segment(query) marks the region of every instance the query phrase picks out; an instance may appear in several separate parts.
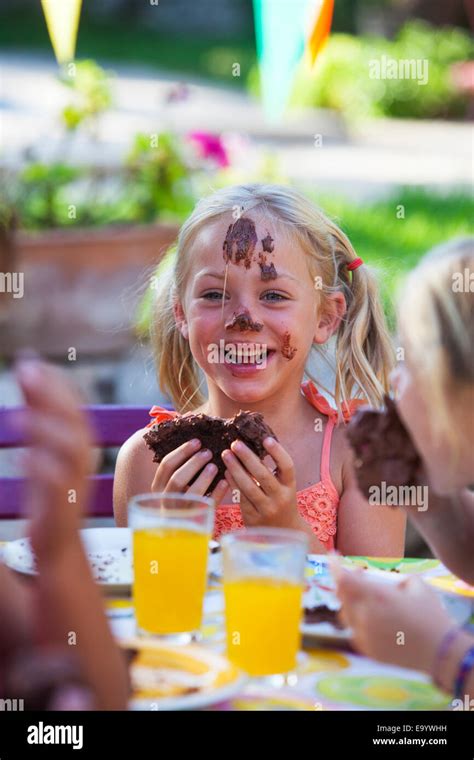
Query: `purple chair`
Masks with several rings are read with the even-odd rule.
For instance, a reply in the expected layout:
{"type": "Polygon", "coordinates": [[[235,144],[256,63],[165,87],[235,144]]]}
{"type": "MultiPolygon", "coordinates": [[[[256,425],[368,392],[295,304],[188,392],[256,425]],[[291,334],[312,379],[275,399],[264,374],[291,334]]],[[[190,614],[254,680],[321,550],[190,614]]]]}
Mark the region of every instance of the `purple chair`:
{"type": "MultiPolygon", "coordinates": [[[[95,433],[95,446],[100,447],[114,447],[122,445],[127,438],[150,421],[149,407],[106,405],[86,406],[84,410],[89,416],[95,433]]],[[[24,478],[16,478],[0,477],[0,519],[24,518],[24,478]]],[[[94,483],[87,517],[113,517],[113,474],[91,476],[94,483]]],[[[18,411],[20,407],[0,407],[0,448],[15,448],[25,446],[24,442],[11,423],[12,416],[18,411]]]]}

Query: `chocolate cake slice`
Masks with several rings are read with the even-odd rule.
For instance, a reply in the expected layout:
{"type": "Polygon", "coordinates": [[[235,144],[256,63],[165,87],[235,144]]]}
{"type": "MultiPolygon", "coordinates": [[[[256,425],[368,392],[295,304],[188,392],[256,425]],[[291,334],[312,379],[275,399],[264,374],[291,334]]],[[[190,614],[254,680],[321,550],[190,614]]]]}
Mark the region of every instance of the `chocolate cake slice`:
{"type": "Polygon", "coordinates": [[[179,417],[156,424],[145,434],[144,439],[148,446],[154,453],[153,461],[159,463],[169,453],[187,441],[196,438],[201,441],[202,449],[209,449],[213,454],[212,462],[217,466],[218,472],[205,495],[209,495],[215,488],[219,480],[223,479],[226,467],[221,457],[221,453],[236,439],[241,439],[262,461],[267,454],[262,441],[268,436],[276,437],[274,433],[266,423],[260,413],[245,411],[240,411],[237,415],[229,419],[209,416],[201,413],[179,417]]]}
{"type": "Polygon", "coordinates": [[[310,624],[329,623],[339,630],[344,630],[345,627],[338,617],[339,610],[331,609],[326,605],[316,605],[318,606],[304,608],[304,622],[310,624]]]}
{"type": "Polygon", "coordinates": [[[358,484],[362,493],[369,499],[369,489],[373,486],[381,487],[382,481],[388,486],[411,486],[416,484],[417,473],[421,465],[420,457],[397,411],[396,405],[387,394],[384,399],[385,410],[362,408],[355,413],[347,428],[348,440],[355,454],[355,467],[358,484]]]}

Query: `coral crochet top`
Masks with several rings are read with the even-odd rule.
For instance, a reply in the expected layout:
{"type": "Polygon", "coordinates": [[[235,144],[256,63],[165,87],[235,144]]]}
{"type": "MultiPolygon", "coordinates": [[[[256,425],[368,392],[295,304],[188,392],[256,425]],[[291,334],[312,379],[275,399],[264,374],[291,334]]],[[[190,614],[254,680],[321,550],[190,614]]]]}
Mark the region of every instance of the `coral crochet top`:
{"type": "MultiPolygon", "coordinates": [[[[318,391],[313,382],[307,381],[301,385],[302,392],[311,405],[321,413],[328,417],[323,439],[320,469],[321,481],[297,492],[297,504],[300,514],[311,526],[316,536],[327,550],[334,549],[337,530],[337,512],[340,496],[330,476],[330,453],[333,430],[338,423],[338,413],[318,391]]],[[[237,503],[229,505],[219,505],[216,509],[215,517],[214,538],[218,539],[222,534],[244,527],[240,507],[237,503]]],[[[177,412],[170,411],[155,405],[149,412],[152,419],[148,427],[167,419],[177,416],[177,412]]],[[[356,408],[366,402],[360,399],[353,399],[348,404],[343,404],[342,410],[344,421],[348,421],[356,408]]]]}

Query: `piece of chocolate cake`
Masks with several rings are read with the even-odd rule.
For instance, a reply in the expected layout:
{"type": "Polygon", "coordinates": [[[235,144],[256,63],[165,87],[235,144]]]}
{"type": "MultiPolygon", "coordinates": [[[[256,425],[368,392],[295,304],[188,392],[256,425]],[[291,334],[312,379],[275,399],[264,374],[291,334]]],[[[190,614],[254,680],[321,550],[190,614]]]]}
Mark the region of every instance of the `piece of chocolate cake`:
{"type": "Polygon", "coordinates": [[[316,605],[318,606],[304,608],[304,622],[310,624],[329,623],[339,630],[343,630],[345,627],[338,617],[339,610],[331,609],[326,605],[316,605]]]}
{"type": "Polygon", "coordinates": [[[153,461],[159,463],[169,453],[187,441],[196,438],[201,441],[202,449],[209,449],[213,454],[212,462],[217,466],[218,472],[205,495],[209,495],[215,488],[219,480],[223,479],[226,467],[221,457],[222,452],[235,440],[240,438],[262,461],[267,454],[262,441],[268,436],[276,438],[275,434],[265,422],[261,414],[247,411],[240,411],[234,418],[226,419],[200,414],[188,415],[164,421],[153,426],[144,436],[147,445],[154,453],[153,461]]]}
{"type": "Polygon", "coordinates": [[[421,461],[408,432],[398,414],[395,403],[389,396],[385,396],[385,410],[362,408],[355,413],[347,428],[348,440],[355,454],[355,468],[359,489],[369,499],[371,486],[380,487],[383,482],[388,486],[411,486],[416,484],[417,473],[421,465],[421,461]]]}

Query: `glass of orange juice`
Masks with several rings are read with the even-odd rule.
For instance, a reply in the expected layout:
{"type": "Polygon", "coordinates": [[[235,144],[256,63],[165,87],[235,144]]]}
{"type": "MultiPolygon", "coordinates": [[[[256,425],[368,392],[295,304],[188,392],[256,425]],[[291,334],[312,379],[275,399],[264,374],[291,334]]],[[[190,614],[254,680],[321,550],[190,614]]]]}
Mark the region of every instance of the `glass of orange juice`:
{"type": "Polygon", "coordinates": [[[129,503],[129,522],[133,536],[133,596],[138,633],[156,636],[171,644],[188,643],[197,635],[201,625],[204,595],[206,589],[208,553],[214,518],[214,500],[186,493],[153,493],[135,496],[129,503]]]}
{"type": "Polygon", "coordinates": [[[302,615],[302,601],[306,555],[308,551],[308,538],[303,532],[274,528],[249,528],[227,534],[222,538],[227,654],[230,660],[251,676],[258,677],[270,677],[271,684],[278,685],[292,682],[291,672],[295,669],[301,640],[300,627],[302,615]]]}

